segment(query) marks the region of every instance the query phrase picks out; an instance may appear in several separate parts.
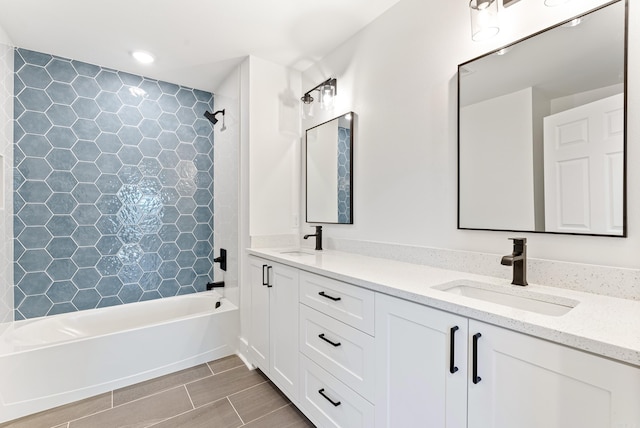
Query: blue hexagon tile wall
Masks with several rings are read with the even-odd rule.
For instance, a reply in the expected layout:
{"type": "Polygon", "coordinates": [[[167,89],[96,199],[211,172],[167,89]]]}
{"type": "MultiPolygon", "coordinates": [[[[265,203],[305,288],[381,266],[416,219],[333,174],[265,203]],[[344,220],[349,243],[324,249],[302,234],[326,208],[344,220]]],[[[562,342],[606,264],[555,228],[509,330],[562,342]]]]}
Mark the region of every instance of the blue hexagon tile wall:
{"type": "Polygon", "coordinates": [[[338,223],[348,223],[351,216],[350,185],[351,179],[350,175],[351,147],[351,130],[340,126],[338,129],[338,223]]]}
{"type": "Polygon", "coordinates": [[[205,110],[213,110],[213,94],[206,92],[24,49],[15,49],[14,236],[15,320],[203,291],[213,272],[213,136],[211,124],[202,116],[205,110]]]}

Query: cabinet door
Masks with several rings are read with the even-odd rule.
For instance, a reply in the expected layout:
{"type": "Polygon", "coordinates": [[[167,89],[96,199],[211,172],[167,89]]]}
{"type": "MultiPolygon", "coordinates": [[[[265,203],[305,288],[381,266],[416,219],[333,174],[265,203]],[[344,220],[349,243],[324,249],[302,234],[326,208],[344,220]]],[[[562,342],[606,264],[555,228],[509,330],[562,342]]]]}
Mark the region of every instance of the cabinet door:
{"type": "Polygon", "coordinates": [[[250,320],[250,333],[249,344],[251,356],[254,364],[267,374],[269,374],[270,361],[269,348],[269,289],[267,285],[263,285],[263,272],[265,276],[264,279],[266,284],[266,273],[268,261],[249,256],[250,270],[250,289],[251,297],[250,320]]]}
{"type": "Polygon", "coordinates": [[[377,293],[376,298],[376,415],[376,427],[396,427],[461,428],[466,427],[467,351],[467,322],[465,318],[377,293]],[[452,340],[454,353],[450,353],[452,340]]]}
{"type": "Polygon", "coordinates": [[[272,381],[292,399],[297,399],[299,370],[298,361],[299,357],[298,340],[298,309],[299,303],[298,280],[298,269],[275,263],[270,263],[269,281],[272,286],[269,290],[270,296],[270,358],[271,362],[270,375],[272,381]]]}
{"type": "MultiPolygon", "coordinates": [[[[640,394],[640,369],[629,366],[560,345],[476,321],[469,320],[470,343],[478,332],[482,335],[477,339],[477,375],[481,380],[473,383],[473,373],[470,374],[468,401],[468,428],[474,428],[555,428],[578,427],[582,428],[631,427],[640,426],[640,408],[638,401],[640,394]]],[[[473,372],[474,347],[471,343],[470,350],[469,371],[473,372]]]]}

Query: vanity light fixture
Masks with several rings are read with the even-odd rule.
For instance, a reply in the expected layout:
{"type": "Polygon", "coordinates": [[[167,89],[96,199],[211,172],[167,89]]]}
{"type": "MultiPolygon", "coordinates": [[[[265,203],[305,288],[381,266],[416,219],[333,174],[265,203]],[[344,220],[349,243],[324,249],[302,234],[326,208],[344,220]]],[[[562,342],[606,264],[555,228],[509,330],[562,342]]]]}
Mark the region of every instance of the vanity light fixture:
{"type": "Polygon", "coordinates": [[[471,0],[469,5],[471,16],[472,40],[477,41],[481,41],[486,40],[494,36],[499,33],[498,10],[498,4],[497,0],[471,0]]]}
{"type": "Polygon", "coordinates": [[[311,109],[314,98],[310,95],[314,91],[319,91],[319,103],[321,108],[327,110],[331,110],[333,107],[337,90],[337,79],[333,78],[330,78],[304,93],[304,94],[301,98],[303,110],[303,115],[307,117],[312,115],[312,111],[311,109]]]}

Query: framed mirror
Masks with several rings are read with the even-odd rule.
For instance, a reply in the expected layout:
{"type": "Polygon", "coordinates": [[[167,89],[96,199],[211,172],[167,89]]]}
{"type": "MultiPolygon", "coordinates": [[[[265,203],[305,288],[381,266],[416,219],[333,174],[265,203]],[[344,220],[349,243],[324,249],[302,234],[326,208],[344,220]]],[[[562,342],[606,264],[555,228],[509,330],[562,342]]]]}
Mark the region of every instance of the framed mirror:
{"type": "Polygon", "coordinates": [[[353,224],[352,162],[353,158],[353,125],[355,118],[353,111],[311,128],[306,131],[306,222],[314,223],[353,224]]]}
{"type": "Polygon", "coordinates": [[[626,228],[626,3],[619,0],[458,66],[458,229],[472,229],[595,235],[626,237],[626,228]]]}

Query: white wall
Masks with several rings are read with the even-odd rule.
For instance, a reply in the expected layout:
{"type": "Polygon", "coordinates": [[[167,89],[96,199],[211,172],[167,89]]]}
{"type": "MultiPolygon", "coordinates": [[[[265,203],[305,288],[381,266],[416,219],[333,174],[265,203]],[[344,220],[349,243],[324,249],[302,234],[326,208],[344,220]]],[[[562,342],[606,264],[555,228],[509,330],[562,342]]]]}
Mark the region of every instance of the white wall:
{"type": "Polygon", "coordinates": [[[254,57],[248,57],[248,85],[249,109],[248,126],[250,179],[250,237],[282,235],[297,235],[299,231],[298,219],[299,215],[300,139],[299,105],[300,83],[300,73],[277,64],[254,57]]]}
{"type": "MultiPolygon", "coordinates": [[[[338,100],[333,114],[303,120],[303,130],[350,110],[358,115],[354,144],[354,225],[325,225],[325,233],[328,237],[404,244],[498,254],[509,254],[512,245],[506,240],[513,233],[456,230],[457,154],[457,102],[456,71],[459,64],[604,3],[600,0],[575,1],[555,8],[545,7],[542,1],[523,0],[503,11],[500,35],[485,43],[475,43],[471,40],[468,1],[429,2],[422,0],[402,0],[385,14],[321,61],[303,73],[303,89],[308,89],[330,76],[338,78],[338,100]]],[[[628,239],[617,238],[528,234],[530,256],[536,258],[634,268],[640,267],[640,149],[634,142],[640,139],[640,122],[628,120],[628,239]]],[[[638,0],[630,0],[628,118],[637,117],[640,107],[640,87],[633,81],[640,72],[640,59],[637,55],[640,41],[640,9],[634,9],[638,0]]]]}
{"type": "Polygon", "coordinates": [[[214,251],[215,257],[219,256],[221,247],[227,250],[227,271],[221,271],[219,263],[215,264],[214,277],[216,281],[225,280],[224,295],[234,303],[239,306],[239,250],[240,246],[239,237],[239,188],[240,114],[240,68],[231,73],[219,87],[215,95],[214,102],[215,111],[225,109],[224,119],[219,121],[214,127],[214,228],[214,251]]]}
{"type": "Polygon", "coordinates": [[[0,266],[0,324],[13,321],[13,308],[14,304],[13,287],[13,164],[13,130],[14,52],[11,41],[0,27],[0,154],[1,158],[0,169],[0,216],[0,266]]]}

